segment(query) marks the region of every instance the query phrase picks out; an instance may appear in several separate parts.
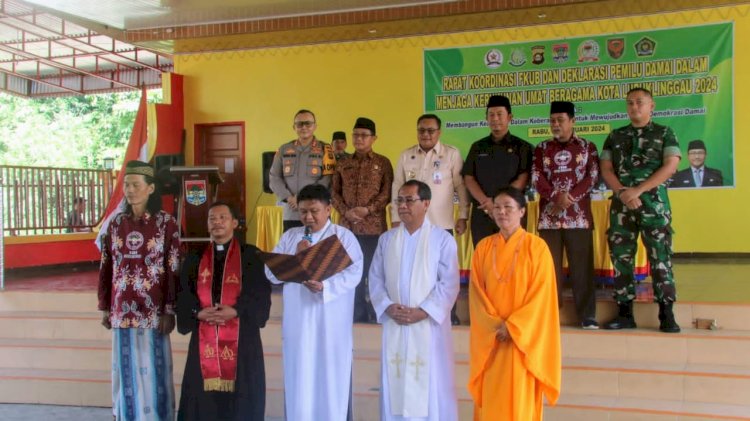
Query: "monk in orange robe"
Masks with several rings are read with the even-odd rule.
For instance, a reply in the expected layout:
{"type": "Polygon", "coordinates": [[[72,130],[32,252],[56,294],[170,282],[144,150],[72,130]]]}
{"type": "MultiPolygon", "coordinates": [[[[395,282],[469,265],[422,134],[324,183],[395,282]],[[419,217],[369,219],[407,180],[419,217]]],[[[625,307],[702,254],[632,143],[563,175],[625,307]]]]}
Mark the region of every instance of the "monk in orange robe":
{"type": "Polygon", "coordinates": [[[499,233],[485,238],[477,246],[472,257],[470,291],[470,373],[468,389],[475,402],[474,421],[524,421],[541,420],[543,416],[543,394],[549,404],[554,405],[560,395],[561,372],[561,352],[559,318],[554,264],[546,243],[539,237],[525,231],[521,226],[526,204],[522,192],[511,187],[500,191],[494,199],[492,215],[500,229],[499,233]]]}

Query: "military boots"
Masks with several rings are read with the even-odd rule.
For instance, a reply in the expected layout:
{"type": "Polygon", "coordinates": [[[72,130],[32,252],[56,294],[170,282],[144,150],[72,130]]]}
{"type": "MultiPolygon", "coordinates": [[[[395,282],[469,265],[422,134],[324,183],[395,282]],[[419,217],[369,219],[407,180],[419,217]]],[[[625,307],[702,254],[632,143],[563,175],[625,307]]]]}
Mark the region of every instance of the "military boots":
{"type": "Polygon", "coordinates": [[[604,325],[605,329],[615,330],[624,329],[628,329],[637,328],[636,323],[634,319],[633,312],[633,303],[634,302],[630,301],[625,303],[618,303],[619,311],[618,316],[609,322],[604,325]]]}
{"type": "Polygon", "coordinates": [[[659,302],[659,309],[660,331],[668,333],[677,333],[681,331],[680,326],[676,323],[673,311],[673,304],[672,300],[667,302],[659,302]]]}

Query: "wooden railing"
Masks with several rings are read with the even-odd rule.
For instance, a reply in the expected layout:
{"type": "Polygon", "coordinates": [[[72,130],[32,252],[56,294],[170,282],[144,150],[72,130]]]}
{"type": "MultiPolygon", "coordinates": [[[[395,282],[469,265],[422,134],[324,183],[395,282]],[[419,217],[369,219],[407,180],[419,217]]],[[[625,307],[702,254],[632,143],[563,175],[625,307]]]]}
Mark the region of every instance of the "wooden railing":
{"type": "Polygon", "coordinates": [[[74,227],[78,230],[87,230],[98,224],[108,203],[113,187],[113,179],[110,171],[104,170],[10,166],[0,166],[0,194],[2,194],[2,227],[4,236],[51,234],[65,233],[71,229],[67,223],[68,215],[74,211],[75,198],[83,198],[85,202],[82,224],[74,227]]]}

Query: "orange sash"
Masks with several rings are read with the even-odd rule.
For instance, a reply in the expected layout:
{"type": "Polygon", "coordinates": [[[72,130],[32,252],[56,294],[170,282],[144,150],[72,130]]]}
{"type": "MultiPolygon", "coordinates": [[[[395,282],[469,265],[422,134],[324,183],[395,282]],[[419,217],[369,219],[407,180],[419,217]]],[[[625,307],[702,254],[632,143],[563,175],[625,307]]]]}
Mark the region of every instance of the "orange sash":
{"type": "MultiPolygon", "coordinates": [[[[216,326],[203,321],[199,321],[199,347],[201,370],[204,381],[204,391],[211,391],[234,392],[237,363],[239,328],[239,317],[227,321],[223,326],[216,326]]],[[[220,302],[224,305],[234,307],[241,290],[241,261],[240,248],[236,239],[232,239],[225,259],[220,302]]],[[[197,285],[197,293],[201,308],[214,307],[212,293],[214,253],[214,246],[213,242],[203,254],[199,266],[199,281],[197,285]]]]}

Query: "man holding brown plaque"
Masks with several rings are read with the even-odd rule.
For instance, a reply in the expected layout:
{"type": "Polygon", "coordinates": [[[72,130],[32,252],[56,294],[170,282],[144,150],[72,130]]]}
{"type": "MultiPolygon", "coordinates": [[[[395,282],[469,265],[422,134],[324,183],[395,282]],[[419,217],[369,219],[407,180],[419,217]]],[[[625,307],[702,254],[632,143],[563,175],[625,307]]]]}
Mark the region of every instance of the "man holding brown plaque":
{"type": "MultiPolygon", "coordinates": [[[[303,227],[292,228],[285,232],[274,249],[273,253],[297,254],[335,235],[352,262],[341,271],[324,279],[311,279],[300,282],[283,282],[268,267],[267,260],[266,274],[272,283],[283,284],[283,316],[282,325],[285,403],[286,419],[299,421],[344,420],[350,417],[352,358],[353,340],[352,336],[354,292],[362,273],[362,251],[352,232],[330,221],[331,195],[326,187],[317,184],[304,187],[297,195],[298,210],[303,227]]],[[[320,265],[327,263],[321,259],[320,265]]]]}

